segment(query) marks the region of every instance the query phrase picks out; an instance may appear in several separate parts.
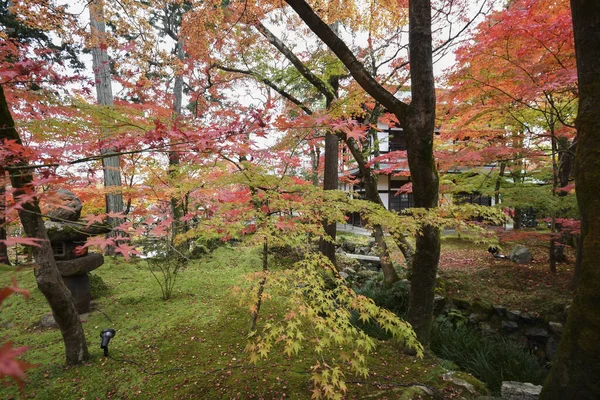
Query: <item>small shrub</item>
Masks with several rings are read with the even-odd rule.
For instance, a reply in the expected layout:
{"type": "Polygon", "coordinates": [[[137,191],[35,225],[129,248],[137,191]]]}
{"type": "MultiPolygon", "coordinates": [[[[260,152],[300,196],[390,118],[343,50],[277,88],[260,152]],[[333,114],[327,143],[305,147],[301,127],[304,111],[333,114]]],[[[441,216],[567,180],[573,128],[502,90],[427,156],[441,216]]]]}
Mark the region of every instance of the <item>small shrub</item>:
{"type": "Polygon", "coordinates": [[[459,310],[454,308],[445,313],[442,314],[436,318],[436,323],[439,325],[449,329],[456,328],[461,328],[466,327],[469,321],[467,316],[459,310]]]}
{"type": "Polygon", "coordinates": [[[105,296],[109,294],[110,290],[109,286],[105,283],[101,277],[92,273],[89,273],[90,288],[91,294],[91,299],[94,300],[105,296]]]}
{"type": "Polygon", "coordinates": [[[535,356],[526,351],[516,342],[500,338],[490,337],[474,329],[465,327],[456,328],[448,324],[436,324],[432,332],[430,344],[431,350],[440,357],[451,361],[484,382],[493,394],[499,394],[502,381],[509,380],[542,384],[547,374],[547,370],[541,366],[535,356]]]}
{"type": "Polygon", "coordinates": [[[176,254],[171,253],[164,256],[147,259],[148,268],[160,286],[163,300],[171,299],[178,274],[185,265],[186,263],[186,259],[176,254]]]}

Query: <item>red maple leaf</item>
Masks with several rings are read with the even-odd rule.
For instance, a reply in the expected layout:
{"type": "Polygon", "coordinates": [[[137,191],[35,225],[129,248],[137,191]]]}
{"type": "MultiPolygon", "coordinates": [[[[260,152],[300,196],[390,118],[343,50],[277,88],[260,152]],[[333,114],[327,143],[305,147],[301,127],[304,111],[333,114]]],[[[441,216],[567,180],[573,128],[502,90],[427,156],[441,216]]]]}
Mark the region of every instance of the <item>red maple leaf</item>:
{"type": "Polygon", "coordinates": [[[23,388],[25,376],[25,371],[35,366],[35,365],[17,359],[15,358],[29,349],[26,347],[12,348],[12,342],[8,342],[1,347],[0,348],[0,378],[10,377],[18,384],[21,391],[23,394],[23,388]]]}
{"type": "Polygon", "coordinates": [[[128,262],[130,257],[133,254],[140,254],[140,252],[139,251],[135,249],[135,246],[124,244],[126,243],[120,243],[119,245],[115,247],[115,251],[122,254],[128,262]]]}

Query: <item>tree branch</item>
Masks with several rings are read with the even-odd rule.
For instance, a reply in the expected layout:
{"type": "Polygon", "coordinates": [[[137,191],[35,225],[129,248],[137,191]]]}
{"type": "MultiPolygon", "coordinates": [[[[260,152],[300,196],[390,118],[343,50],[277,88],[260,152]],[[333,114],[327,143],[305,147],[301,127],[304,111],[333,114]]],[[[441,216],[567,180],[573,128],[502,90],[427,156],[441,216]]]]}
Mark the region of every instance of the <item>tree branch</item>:
{"type": "Polygon", "coordinates": [[[343,41],[337,37],[333,31],[321,19],[304,0],[286,0],[286,3],[291,6],[312,31],[332,50],[348,69],[355,80],[362,87],[376,100],[390,111],[399,116],[404,116],[408,110],[408,105],[395,97],[375,80],[360,61],[355,56],[343,41]]]}

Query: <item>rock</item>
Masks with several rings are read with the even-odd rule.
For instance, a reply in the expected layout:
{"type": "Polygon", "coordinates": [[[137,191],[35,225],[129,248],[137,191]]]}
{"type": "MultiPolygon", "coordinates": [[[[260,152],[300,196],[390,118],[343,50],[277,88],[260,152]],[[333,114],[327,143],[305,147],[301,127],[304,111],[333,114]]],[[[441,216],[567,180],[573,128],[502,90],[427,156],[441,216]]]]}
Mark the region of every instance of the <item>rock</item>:
{"type": "Polygon", "coordinates": [[[375,249],[371,249],[367,254],[369,256],[379,257],[379,255],[375,249]]]}
{"type": "Polygon", "coordinates": [[[347,267],[343,269],[343,271],[350,275],[356,274],[356,270],[350,267],[347,267]]]}
{"type": "Polygon", "coordinates": [[[369,247],[361,246],[363,247],[359,247],[356,251],[356,253],[362,255],[366,255],[370,252],[370,248],[369,247]]]}
{"type": "Polygon", "coordinates": [[[520,264],[528,264],[533,260],[533,256],[528,248],[522,245],[517,245],[511,250],[509,254],[509,258],[513,261],[520,264]]]}
{"type": "Polygon", "coordinates": [[[57,268],[63,277],[86,274],[102,265],[104,261],[103,255],[98,253],[90,253],[85,256],[69,260],[60,261],[56,261],[57,268]]]}
{"type": "Polygon", "coordinates": [[[494,311],[498,316],[502,317],[506,315],[507,308],[501,305],[492,305],[492,307],[494,311]]]}
{"type": "Polygon", "coordinates": [[[494,334],[496,333],[489,323],[485,322],[480,322],[479,325],[479,329],[484,333],[489,335],[494,334]]]}
{"type": "Polygon", "coordinates": [[[484,320],[485,318],[480,314],[475,313],[471,313],[468,318],[469,322],[472,324],[476,324],[479,322],[484,320]]]}
{"type": "Polygon", "coordinates": [[[530,325],[534,325],[538,326],[546,324],[545,323],[544,319],[533,315],[529,313],[525,312],[520,315],[520,322],[530,325]]]}
{"type": "Polygon", "coordinates": [[[564,328],[562,324],[557,322],[549,322],[549,327],[551,331],[552,332],[557,335],[560,336],[561,336],[564,328]]]}
{"type": "Polygon", "coordinates": [[[559,342],[560,341],[553,337],[550,337],[546,343],[545,349],[545,353],[548,360],[552,361],[556,355],[558,350],[559,342]]]}
{"type": "Polygon", "coordinates": [[[53,221],[62,221],[66,220],[71,221],[76,221],[81,217],[82,204],[79,198],[72,192],[66,189],[59,189],[55,192],[60,199],[60,207],[58,204],[55,209],[51,209],[46,213],[53,221]]]}
{"type": "Polygon", "coordinates": [[[528,339],[533,340],[544,343],[548,340],[549,334],[548,336],[548,332],[545,328],[539,327],[532,327],[525,330],[525,335],[528,339]]]}
{"type": "Polygon", "coordinates": [[[501,325],[501,329],[505,332],[509,333],[517,331],[519,329],[519,325],[516,322],[512,321],[502,321],[501,325]]]}
{"type": "Polygon", "coordinates": [[[479,300],[477,300],[472,303],[472,308],[474,312],[480,315],[480,320],[487,320],[493,313],[493,306],[489,303],[479,300]]]}
{"type": "Polygon", "coordinates": [[[467,300],[459,299],[454,299],[452,300],[457,309],[466,310],[470,308],[470,304],[467,300]]]}
{"type": "Polygon", "coordinates": [[[443,380],[451,383],[455,386],[466,390],[472,395],[486,395],[488,394],[484,384],[482,383],[474,377],[459,371],[450,371],[442,375],[443,380]]]}
{"type": "Polygon", "coordinates": [[[435,315],[439,315],[447,304],[447,300],[444,296],[436,295],[434,297],[434,313],[435,315]]]}
{"type": "Polygon", "coordinates": [[[342,247],[338,247],[335,252],[337,254],[345,254],[345,252],[342,247]]]}
{"type": "Polygon", "coordinates": [[[343,250],[348,253],[355,253],[356,249],[356,245],[355,244],[351,242],[345,241],[344,243],[343,241],[342,248],[343,250]]]}
{"type": "Polygon", "coordinates": [[[535,385],[530,383],[526,383],[511,381],[503,381],[501,388],[501,395],[503,400],[538,400],[543,386],[535,385]]]}
{"type": "Polygon", "coordinates": [[[52,314],[51,313],[43,316],[40,321],[38,325],[39,327],[44,328],[52,328],[57,327],[56,321],[55,320],[52,314]]]}
{"type": "Polygon", "coordinates": [[[340,273],[339,271],[339,276],[343,279],[348,279],[350,275],[346,272],[345,271],[341,271],[340,273]]]}
{"type": "Polygon", "coordinates": [[[506,314],[509,320],[515,322],[519,320],[521,315],[521,312],[517,310],[510,310],[506,312],[506,314]]]}

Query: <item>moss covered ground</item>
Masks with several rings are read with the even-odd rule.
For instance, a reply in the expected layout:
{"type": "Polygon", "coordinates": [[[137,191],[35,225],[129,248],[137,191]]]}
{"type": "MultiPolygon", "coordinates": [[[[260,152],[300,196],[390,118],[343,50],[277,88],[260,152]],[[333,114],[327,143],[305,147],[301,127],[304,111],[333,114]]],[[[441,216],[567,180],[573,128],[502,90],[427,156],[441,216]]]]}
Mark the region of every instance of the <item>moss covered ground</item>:
{"type": "Polygon", "coordinates": [[[507,255],[511,248],[517,244],[526,245],[532,253],[533,261],[529,264],[518,264],[506,259],[495,258],[487,251],[488,245],[478,245],[460,238],[445,235],[443,239],[439,274],[443,281],[448,296],[473,302],[502,305],[511,310],[518,310],[557,320],[564,318],[565,305],[569,305],[573,295],[570,287],[575,257],[573,248],[566,248],[568,262],[558,264],[556,273],[550,272],[548,260],[548,243],[532,237],[518,241],[504,242],[502,246],[502,252],[507,255]]]}
{"type": "MultiPolygon", "coordinates": [[[[93,309],[83,323],[91,355],[90,360],[79,367],[65,367],[62,340],[57,328],[39,328],[38,321],[51,310],[36,287],[31,266],[17,268],[0,265],[0,286],[9,284],[13,275],[21,286],[32,291],[30,300],[15,295],[5,301],[0,309],[0,333],[4,341],[11,340],[18,346],[30,347],[21,359],[37,365],[28,372],[23,398],[38,399],[266,399],[284,398],[307,399],[311,397],[310,370],[316,356],[306,347],[299,356],[290,358],[275,350],[267,360],[254,364],[247,363],[244,351],[250,320],[248,311],[240,307],[230,289],[244,280],[243,276],[261,269],[259,250],[226,245],[203,259],[192,262],[180,273],[172,299],[163,301],[157,284],[143,260],[106,259],[105,264],[94,272],[106,285],[103,296],[93,301],[93,309]],[[103,328],[113,328],[118,332],[110,344],[110,357],[103,358],[99,334],[103,328]]],[[[379,342],[369,361],[370,373],[368,377],[345,376],[348,390],[344,398],[472,398],[472,394],[442,379],[450,364],[429,355],[420,360],[404,354],[390,342],[379,342]],[[415,384],[427,386],[433,390],[434,396],[424,394],[415,384]]],[[[281,317],[277,302],[272,300],[263,305],[259,323],[281,317]]],[[[18,389],[14,386],[0,387],[0,399],[21,398],[18,389]]],[[[272,264],[279,264],[275,255],[272,264]]]]}

